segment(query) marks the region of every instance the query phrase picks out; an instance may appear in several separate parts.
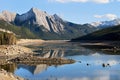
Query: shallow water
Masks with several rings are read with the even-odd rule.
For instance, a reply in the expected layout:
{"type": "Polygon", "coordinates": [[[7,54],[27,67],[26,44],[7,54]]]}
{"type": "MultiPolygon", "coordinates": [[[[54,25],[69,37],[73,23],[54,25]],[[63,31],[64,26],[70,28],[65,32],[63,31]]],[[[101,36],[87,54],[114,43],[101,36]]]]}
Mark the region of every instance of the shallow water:
{"type": "Polygon", "coordinates": [[[32,49],[33,47],[37,53],[38,52],[39,53],[34,56],[49,57],[64,57],[70,59],[74,59],[76,62],[72,64],[58,65],[53,65],[39,64],[35,66],[30,66],[21,64],[17,64],[15,69],[14,72],[15,75],[22,77],[28,80],[120,80],[120,55],[109,55],[108,53],[104,53],[100,51],[96,50],[92,50],[81,47],[80,43],[45,43],[41,45],[32,45],[32,49]]]}

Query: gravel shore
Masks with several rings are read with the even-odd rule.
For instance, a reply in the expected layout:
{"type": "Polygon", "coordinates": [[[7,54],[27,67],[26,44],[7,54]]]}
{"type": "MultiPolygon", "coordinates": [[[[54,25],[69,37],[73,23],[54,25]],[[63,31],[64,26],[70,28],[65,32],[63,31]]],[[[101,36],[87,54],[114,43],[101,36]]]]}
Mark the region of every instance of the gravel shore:
{"type": "MultiPolygon", "coordinates": [[[[3,65],[10,62],[7,62],[8,58],[13,58],[21,56],[19,55],[24,55],[22,56],[29,54],[27,55],[32,54],[33,54],[33,51],[30,49],[23,46],[24,45],[28,45],[34,42],[35,41],[36,42],[40,42],[43,40],[27,40],[29,39],[25,40],[27,39],[23,39],[19,41],[17,45],[0,45],[0,65],[3,65]]],[[[12,73],[6,71],[2,69],[0,71],[0,80],[25,80],[21,78],[20,78],[16,76],[12,73]]]]}
{"type": "MultiPolygon", "coordinates": [[[[7,58],[14,58],[21,55],[24,55],[33,53],[31,49],[21,46],[15,45],[0,45],[0,65],[8,64],[10,62],[6,61],[9,59],[7,58]]],[[[6,71],[2,69],[1,71],[0,69],[0,80],[25,80],[16,76],[12,73],[6,71]]]]}
{"type": "Polygon", "coordinates": [[[31,49],[21,46],[15,45],[0,45],[0,56],[9,56],[13,55],[22,54],[33,53],[31,49]]]}

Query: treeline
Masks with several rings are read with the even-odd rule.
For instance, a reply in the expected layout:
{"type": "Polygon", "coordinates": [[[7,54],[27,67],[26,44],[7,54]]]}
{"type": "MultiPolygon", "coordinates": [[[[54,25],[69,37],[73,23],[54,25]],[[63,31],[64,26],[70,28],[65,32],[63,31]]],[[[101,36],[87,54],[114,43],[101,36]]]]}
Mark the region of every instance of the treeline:
{"type": "Polygon", "coordinates": [[[16,44],[16,38],[14,34],[12,33],[0,32],[0,45],[11,45],[16,44]]]}
{"type": "Polygon", "coordinates": [[[0,29],[2,29],[10,31],[14,33],[15,33],[17,38],[20,38],[27,39],[25,38],[32,39],[40,38],[38,37],[27,28],[20,26],[16,26],[10,23],[8,23],[2,20],[0,20],[0,29]]]}

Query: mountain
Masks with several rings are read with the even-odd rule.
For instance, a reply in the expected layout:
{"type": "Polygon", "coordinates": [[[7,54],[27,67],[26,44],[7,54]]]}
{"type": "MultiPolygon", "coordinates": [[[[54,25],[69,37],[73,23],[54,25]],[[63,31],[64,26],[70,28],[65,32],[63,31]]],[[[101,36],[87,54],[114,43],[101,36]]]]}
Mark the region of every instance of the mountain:
{"type": "Polygon", "coordinates": [[[108,21],[96,22],[91,23],[91,25],[100,29],[103,29],[109,27],[120,25],[120,18],[119,18],[112,20],[108,21]]]}
{"type": "Polygon", "coordinates": [[[21,15],[17,14],[18,13],[13,13],[6,11],[2,12],[0,15],[0,19],[5,21],[13,25],[18,26],[23,26],[23,27],[28,29],[31,32],[37,36],[39,37],[37,38],[48,39],[69,39],[74,38],[76,37],[85,35],[94,31],[99,30],[95,27],[87,24],[80,25],[82,24],[77,24],[70,22],[66,21],[61,18],[56,14],[52,15],[47,14],[45,11],[42,11],[36,8],[31,8],[29,11],[21,15]]]}
{"type": "Polygon", "coordinates": [[[46,12],[38,10],[39,9],[33,8],[31,10],[26,13],[21,15],[17,14],[16,16],[15,23],[18,25],[25,24],[23,23],[31,24],[35,25],[35,24],[39,26],[44,26],[45,30],[46,28],[48,32],[49,31],[59,33],[59,32],[64,30],[64,25],[62,24],[63,20],[58,16],[56,14],[52,16],[47,14],[46,12]]]}
{"type": "Polygon", "coordinates": [[[73,39],[71,40],[74,41],[107,41],[105,40],[110,41],[120,41],[120,25],[116,26],[115,26],[103,29],[89,34],[84,36],[73,39]]]}

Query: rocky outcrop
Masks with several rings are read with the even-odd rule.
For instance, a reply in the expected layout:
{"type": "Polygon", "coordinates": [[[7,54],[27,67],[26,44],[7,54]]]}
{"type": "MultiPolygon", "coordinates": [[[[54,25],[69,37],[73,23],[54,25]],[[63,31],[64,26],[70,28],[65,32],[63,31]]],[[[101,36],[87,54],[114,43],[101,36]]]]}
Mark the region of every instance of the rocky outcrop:
{"type": "Polygon", "coordinates": [[[0,32],[0,45],[11,45],[16,44],[16,38],[14,34],[10,33],[0,32]]]}
{"type": "Polygon", "coordinates": [[[4,12],[3,10],[1,14],[0,12],[0,19],[8,22],[13,22],[16,16],[16,13],[13,13],[5,10],[4,12]]]}

